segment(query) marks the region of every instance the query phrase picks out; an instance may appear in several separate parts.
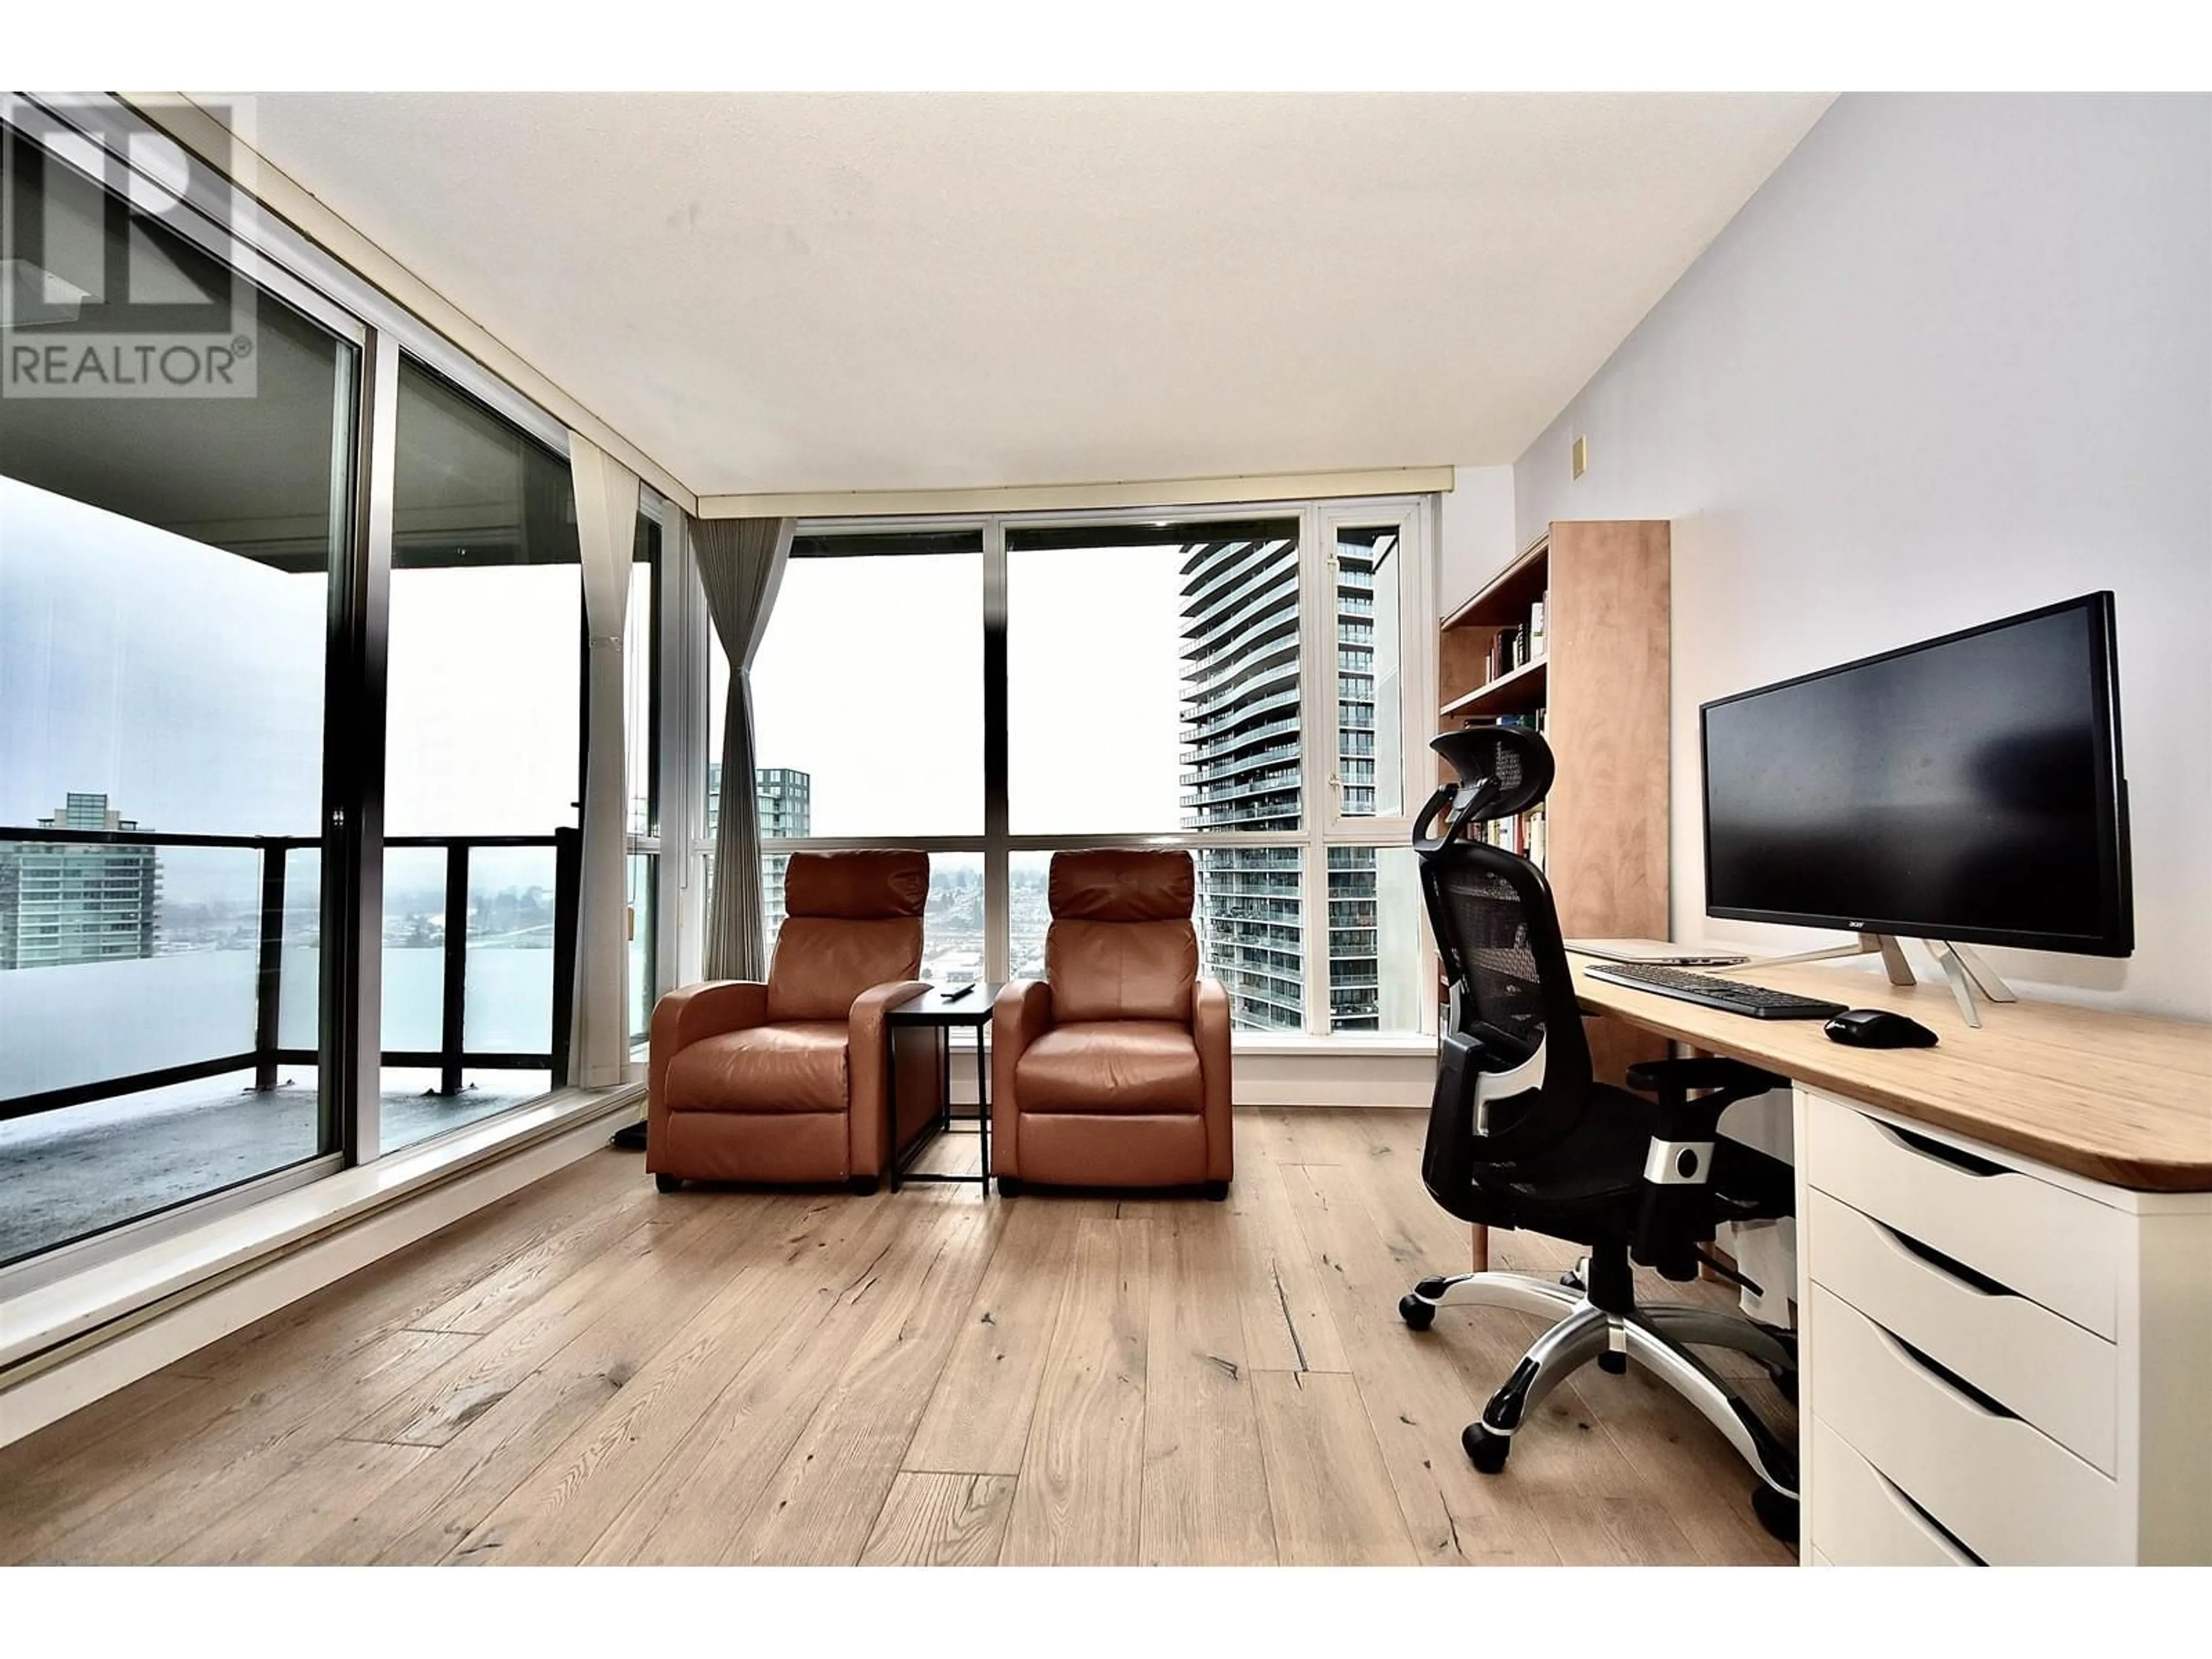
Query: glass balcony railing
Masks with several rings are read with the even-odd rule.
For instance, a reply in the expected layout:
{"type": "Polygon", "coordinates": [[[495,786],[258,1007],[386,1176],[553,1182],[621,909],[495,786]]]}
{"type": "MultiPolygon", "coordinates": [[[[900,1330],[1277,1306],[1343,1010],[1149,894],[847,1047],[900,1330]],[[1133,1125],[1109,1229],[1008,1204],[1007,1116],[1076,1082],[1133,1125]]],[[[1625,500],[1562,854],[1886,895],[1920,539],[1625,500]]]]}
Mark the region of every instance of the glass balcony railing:
{"type": "MultiPolygon", "coordinates": [[[[0,827],[0,1121],[233,1073],[250,1073],[258,1091],[275,1089],[280,1067],[318,1065],[321,967],[320,844],[312,838],[229,836],[0,827]],[[137,897],[110,908],[123,921],[142,915],[127,954],[111,947],[115,929],[64,897],[40,897],[21,877],[71,856],[85,848],[140,860],[137,897]],[[191,874],[195,903],[153,907],[165,865],[191,874]],[[133,1018],[88,1019],[87,1010],[135,1008],[133,1018]]],[[[387,838],[380,1046],[384,1066],[435,1071],[441,1094],[459,1092],[464,1069],[547,1073],[558,1087],[567,1078],[580,850],[575,830],[537,836],[425,836],[387,838]]]]}

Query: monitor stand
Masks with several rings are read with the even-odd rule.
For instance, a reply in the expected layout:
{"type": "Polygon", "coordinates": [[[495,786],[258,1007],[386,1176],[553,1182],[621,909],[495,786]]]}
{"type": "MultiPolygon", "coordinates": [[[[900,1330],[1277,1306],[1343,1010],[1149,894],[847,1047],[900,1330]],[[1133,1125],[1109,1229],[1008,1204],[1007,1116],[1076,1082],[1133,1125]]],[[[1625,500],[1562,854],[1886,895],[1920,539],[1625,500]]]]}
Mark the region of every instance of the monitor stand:
{"type": "MultiPolygon", "coordinates": [[[[1990,1003],[2013,1003],[2018,997],[1993,969],[1970,945],[1931,938],[1924,941],[1943,974],[1967,1025],[1978,1030],[1982,1024],[1974,1000],[1976,993],[1990,1003]]],[[[1909,987],[1917,982],[1898,939],[1886,934],[1861,934],[1852,945],[1778,957],[1754,958],[1740,964],[1707,970],[1717,974],[1754,971],[1769,967],[1881,954],[1891,984],[1909,987]]]]}
{"type": "Polygon", "coordinates": [[[1747,972],[1771,967],[1855,957],[1878,953],[1882,957],[1888,980],[1894,985],[1908,987],[1918,982],[1896,938],[1885,934],[1861,934],[1850,945],[1778,957],[1756,957],[1733,966],[1708,970],[1716,973],[1747,972]]]}
{"type": "Polygon", "coordinates": [[[1976,992],[1990,1003],[2015,1003],[2017,996],[1978,953],[1968,945],[1949,941],[1931,939],[1925,941],[1944,974],[1967,1026],[1979,1030],[1982,1024],[1973,1000],[1976,992]]]}

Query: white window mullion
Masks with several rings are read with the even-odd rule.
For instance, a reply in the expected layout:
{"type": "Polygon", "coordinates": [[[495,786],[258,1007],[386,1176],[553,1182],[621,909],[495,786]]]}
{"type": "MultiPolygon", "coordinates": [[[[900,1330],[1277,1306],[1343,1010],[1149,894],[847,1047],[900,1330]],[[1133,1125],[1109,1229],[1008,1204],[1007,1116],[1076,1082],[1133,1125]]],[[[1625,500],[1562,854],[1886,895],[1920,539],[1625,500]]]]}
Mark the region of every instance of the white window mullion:
{"type": "Polygon", "coordinates": [[[1333,537],[1327,532],[1322,510],[1310,502],[1300,513],[1301,634],[1304,666],[1301,696],[1304,793],[1299,825],[1304,832],[1303,888],[1305,1030],[1310,1034],[1324,1034],[1328,1030],[1329,972],[1326,835],[1337,813],[1340,793],[1337,762],[1333,537]]]}

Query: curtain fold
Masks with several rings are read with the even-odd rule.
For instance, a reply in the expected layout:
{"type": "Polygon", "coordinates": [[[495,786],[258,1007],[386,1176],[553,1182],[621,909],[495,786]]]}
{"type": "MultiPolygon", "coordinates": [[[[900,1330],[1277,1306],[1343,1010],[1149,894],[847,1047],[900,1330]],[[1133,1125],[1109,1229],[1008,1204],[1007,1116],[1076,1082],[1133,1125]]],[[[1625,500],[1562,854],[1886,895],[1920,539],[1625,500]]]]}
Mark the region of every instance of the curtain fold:
{"type": "Polygon", "coordinates": [[[626,748],[623,645],[640,497],[638,476],[572,431],[570,457],[583,580],[587,652],[587,714],[577,969],[571,1042],[571,1084],[605,1088],[625,1081],[629,1068],[626,748]]]}
{"type": "Polygon", "coordinates": [[[763,978],[766,965],[765,931],[761,908],[760,842],[755,775],[750,673],[768,623],[792,546],[796,520],[787,519],[698,520],[692,526],[696,561],[712,623],[731,665],[725,718],[714,881],[708,896],[703,968],[708,980],[763,978]]]}

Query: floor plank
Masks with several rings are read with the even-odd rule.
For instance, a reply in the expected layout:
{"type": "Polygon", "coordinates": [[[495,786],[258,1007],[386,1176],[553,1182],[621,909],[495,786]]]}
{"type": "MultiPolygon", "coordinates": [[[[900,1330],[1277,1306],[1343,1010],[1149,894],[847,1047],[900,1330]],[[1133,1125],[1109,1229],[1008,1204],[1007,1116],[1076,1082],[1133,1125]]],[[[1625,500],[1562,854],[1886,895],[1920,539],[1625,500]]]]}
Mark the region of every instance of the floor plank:
{"type": "Polygon", "coordinates": [[[286,1564],[295,1562],[348,1511],[398,1481],[432,1456],[433,1449],[336,1439],[168,1553],[163,1559],[167,1564],[209,1565],[286,1564]]]}
{"type": "Polygon", "coordinates": [[[1145,1221],[1086,1220],[1076,1224],[1073,1268],[1044,1371],[1000,1558],[1008,1565],[1134,1565],[1139,1558],[1152,1223],[1145,1221]]]}
{"type": "Polygon", "coordinates": [[[1284,1565],[1410,1565],[1418,1560],[1356,1380],[1338,1373],[1264,1371],[1255,1374],[1255,1411],[1266,1451],[1266,1470],[1277,1550],[1284,1565]]]}
{"type": "Polygon", "coordinates": [[[1146,1564],[1268,1565],[1277,1559],[1262,1453],[1237,1292],[1233,1222],[1224,1205],[1160,1206],[1149,1225],[1155,1252],[1147,1354],[1140,1558],[1146,1564]]]}
{"type": "Polygon", "coordinates": [[[1011,1201],[989,1265],[902,1464],[907,1471],[1018,1474],[1028,1442],[1038,1389],[1073,1268],[1075,1226],[1060,1200],[1040,1195],[1011,1201]]]}
{"type": "MultiPolygon", "coordinates": [[[[699,1565],[717,1563],[734,1543],[855,1347],[881,1312],[895,1315],[908,1307],[937,1257],[937,1230],[973,1212],[933,1195],[916,1198],[866,1231],[840,1279],[784,1312],[653,1476],[644,1484],[582,1559],[594,1565],[699,1565]]],[[[872,1505],[851,1544],[855,1558],[875,1512],[872,1505]]]]}
{"type": "Polygon", "coordinates": [[[349,1370],[323,1378],[325,1392],[295,1387],[273,1405],[251,1398],[218,1420],[115,1508],[94,1516],[28,1559],[52,1563],[150,1564],[252,1498],[336,1439],[343,1425],[477,1340],[473,1335],[400,1330],[370,1345],[349,1370]]]}
{"type": "Polygon", "coordinates": [[[832,1344],[825,1361],[838,1372],[777,1473],[720,1556],[725,1564],[857,1563],[867,1543],[955,1336],[961,1328],[996,1236],[998,1217],[984,1206],[958,1200],[940,1205],[919,1280],[885,1277],[872,1323],[854,1345],[832,1344]]]}
{"type": "Polygon", "coordinates": [[[1014,1477],[1003,1475],[902,1472],[896,1475],[861,1559],[861,1565],[988,1565],[998,1561],[1016,1482],[1014,1477]]]}
{"type": "Polygon", "coordinates": [[[1251,1130],[1241,1137],[1244,1159],[1229,1200],[1236,1244],[1239,1304],[1249,1361],[1255,1369],[1338,1371],[1348,1370],[1344,1346],[1296,1224],[1273,1150],[1255,1146],[1270,1127],[1271,1114],[1253,1114],[1251,1130]]]}
{"type": "Polygon", "coordinates": [[[780,1335],[817,1321],[865,1276],[871,1260],[888,1248],[895,1231],[893,1207],[868,1200],[849,1199],[811,1212],[794,1237],[748,1255],[735,1278],[649,1360],[642,1370],[485,1517],[449,1559],[467,1562],[574,1563],[590,1558],[605,1534],[623,1522],[619,1542],[635,1544],[658,1518],[633,1506],[750,1361],[780,1335]]]}
{"type": "Polygon", "coordinates": [[[1396,1313],[1403,1273],[1381,1240],[1350,1172],[1340,1165],[1309,1165],[1285,1170],[1293,1210],[1355,1360],[1353,1368],[1416,1552],[1423,1564],[1551,1564],[1558,1558],[1539,1522],[1470,1468],[1457,1438],[1479,1405],[1461,1377],[1449,1347],[1406,1329],[1396,1313]]]}
{"type": "MultiPolygon", "coordinates": [[[[697,1208],[692,1225],[658,1230],[653,1249],[605,1284],[587,1305],[594,1316],[557,1352],[532,1357],[537,1365],[443,1443],[442,1455],[412,1469],[307,1547],[301,1559],[319,1563],[432,1565],[441,1560],[537,1468],[630,1382],[674,1332],[729,1282],[739,1256],[761,1241],[787,1237],[829,1200],[779,1197],[735,1215],[708,1206],[697,1208]]],[[[453,1397],[466,1401],[487,1371],[465,1360],[441,1375],[453,1397]]],[[[417,1408],[458,1418],[462,1411],[423,1407],[419,1389],[410,1395],[417,1408]]]]}

